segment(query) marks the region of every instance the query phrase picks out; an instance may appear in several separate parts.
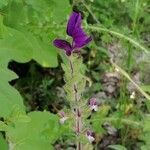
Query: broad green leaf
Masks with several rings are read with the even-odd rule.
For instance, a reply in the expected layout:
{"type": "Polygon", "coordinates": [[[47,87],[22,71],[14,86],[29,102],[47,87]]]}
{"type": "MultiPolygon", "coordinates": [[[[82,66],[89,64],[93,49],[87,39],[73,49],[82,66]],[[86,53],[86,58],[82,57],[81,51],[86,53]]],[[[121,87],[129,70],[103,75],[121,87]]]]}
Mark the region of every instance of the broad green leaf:
{"type": "Polygon", "coordinates": [[[0,40],[0,60],[2,64],[3,62],[1,61],[8,62],[12,59],[22,63],[27,62],[32,59],[36,60],[38,63],[45,67],[56,67],[57,65],[57,55],[55,50],[53,49],[55,48],[49,47],[51,46],[40,41],[31,34],[27,32],[21,32],[11,28],[6,28],[8,29],[7,33],[9,34],[5,35],[4,39],[0,40]]]}
{"type": "Polygon", "coordinates": [[[0,87],[0,117],[7,117],[12,112],[14,107],[16,106],[20,107],[20,109],[24,110],[24,107],[22,98],[17,90],[13,88],[13,87],[9,85],[8,81],[12,81],[10,80],[17,78],[17,75],[13,72],[7,69],[1,68],[0,69],[0,78],[1,82],[0,87]]]}
{"type": "Polygon", "coordinates": [[[0,3],[0,9],[6,6],[7,6],[9,0],[1,0],[0,3]]]}
{"type": "Polygon", "coordinates": [[[0,135],[0,150],[9,150],[8,147],[8,145],[6,141],[3,137],[1,133],[0,135]]]}
{"type": "Polygon", "coordinates": [[[114,150],[127,150],[124,146],[120,145],[109,145],[108,147],[114,150]]]}
{"type": "Polygon", "coordinates": [[[66,19],[66,15],[70,14],[71,10],[70,3],[69,5],[69,0],[58,1],[54,0],[53,0],[54,4],[53,7],[54,5],[53,10],[53,19],[56,23],[60,23],[66,19]]]}
{"type": "Polygon", "coordinates": [[[31,121],[26,123],[14,122],[14,126],[7,132],[7,136],[9,139],[11,143],[11,144],[15,150],[28,150],[30,149],[35,150],[39,150],[43,149],[45,150],[49,150],[53,149],[51,145],[60,135],[59,130],[59,124],[58,117],[55,115],[51,114],[48,112],[32,112],[27,115],[31,118],[31,121]]]}
{"type": "Polygon", "coordinates": [[[0,39],[3,38],[4,35],[6,31],[6,28],[4,24],[3,23],[3,17],[0,13],[0,39]]]}
{"type": "Polygon", "coordinates": [[[4,18],[4,22],[7,26],[16,28],[22,26],[27,23],[28,23],[28,14],[26,5],[24,5],[23,1],[15,0],[11,0],[10,2],[9,0],[8,8],[6,13],[7,13],[6,17],[4,18]]]}
{"type": "Polygon", "coordinates": [[[32,121],[31,120],[31,119],[27,114],[26,116],[25,110],[24,112],[21,108],[20,110],[20,107],[15,106],[13,109],[13,110],[10,115],[6,118],[6,122],[12,122],[10,123],[15,122],[20,122],[24,123],[32,121]]]}
{"type": "MultiPolygon", "coordinates": [[[[32,6],[32,7],[35,11],[38,16],[44,16],[37,19],[42,19],[44,19],[40,21],[51,21],[51,23],[55,22],[56,23],[60,23],[65,21],[67,17],[67,16],[70,12],[71,11],[71,7],[69,3],[69,0],[58,1],[52,0],[27,0],[27,4],[31,6],[32,6]]],[[[35,17],[37,18],[37,16],[35,17]]]]}

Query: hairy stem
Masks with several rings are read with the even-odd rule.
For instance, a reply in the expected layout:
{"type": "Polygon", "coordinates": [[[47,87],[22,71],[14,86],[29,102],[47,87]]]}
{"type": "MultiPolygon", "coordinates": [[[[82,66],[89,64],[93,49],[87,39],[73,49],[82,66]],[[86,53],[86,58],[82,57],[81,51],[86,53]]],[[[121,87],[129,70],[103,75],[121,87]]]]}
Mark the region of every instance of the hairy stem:
{"type": "MultiPolygon", "coordinates": [[[[75,108],[73,108],[75,111],[75,126],[76,136],[77,142],[76,144],[77,148],[75,149],[80,150],[82,150],[82,145],[80,141],[79,142],[79,137],[81,133],[82,127],[82,122],[81,113],[81,109],[79,105],[79,101],[80,101],[78,94],[78,91],[76,83],[75,82],[73,86],[74,96],[75,104],[75,108]]],[[[71,60],[69,60],[70,64],[71,72],[72,78],[74,74],[73,64],[71,60]]]]}

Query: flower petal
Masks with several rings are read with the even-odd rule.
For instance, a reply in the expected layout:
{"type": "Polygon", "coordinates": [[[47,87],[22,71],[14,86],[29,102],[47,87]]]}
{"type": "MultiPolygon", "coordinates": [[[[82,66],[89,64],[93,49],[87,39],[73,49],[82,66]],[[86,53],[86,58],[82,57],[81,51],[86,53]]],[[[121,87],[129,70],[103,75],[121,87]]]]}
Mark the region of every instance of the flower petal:
{"type": "Polygon", "coordinates": [[[87,37],[88,36],[84,35],[82,36],[81,36],[74,38],[74,44],[75,42],[74,48],[81,48],[88,44],[89,44],[89,43],[92,39],[92,37],[91,36],[87,37]]]}
{"type": "Polygon", "coordinates": [[[67,33],[69,36],[73,36],[73,31],[74,33],[75,28],[79,28],[81,25],[81,14],[76,12],[73,12],[69,19],[67,26],[67,33]]]}
{"type": "Polygon", "coordinates": [[[79,28],[75,28],[73,34],[73,40],[75,44],[74,47],[76,48],[80,48],[86,45],[92,40],[91,36],[88,37],[81,27],[77,27],[79,28]]]}
{"type": "Polygon", "coordinates": [[[69,42],[66,41],[61,39],[55,39],[53,43],[57,48],[64,49],[67,55],[70,56],[71,54],[72,48],[69,42]]]}

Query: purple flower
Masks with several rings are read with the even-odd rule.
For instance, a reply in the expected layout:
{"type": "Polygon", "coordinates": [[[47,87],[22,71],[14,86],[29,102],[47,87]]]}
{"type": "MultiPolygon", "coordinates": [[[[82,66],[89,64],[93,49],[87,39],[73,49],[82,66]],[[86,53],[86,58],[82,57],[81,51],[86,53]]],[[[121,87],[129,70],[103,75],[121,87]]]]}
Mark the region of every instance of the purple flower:
{"type": "Polygon", "coordinates": [[[97,101],[96,98],[91,98],[89,103],[91,111],[92,110],[97,111],[98,109],[97,101]]]}
{"type": "Polygon", "coordinates": [[[81,48],[88,44],[92,39],[91,36],[88,37],[81,27],[81,14],[76,12],[73,12],[69,19],[67,26],[67,30],[66,31],[68,35],[72,37],[73,41],[72,39],[72,44],[71,44],[68,42],[64,40],[60,39],[55,39],[54,42],[53,42],[56,47],[61,49],[65,50],[66,54],[69,56],[73,53],[71,52],[76,52],[81,48]]]}
{"type": "Polygon", "coordinates": [[[90,130],[89,129],[86,133],[86,137],[87,137],[90,143],[91,143],[95,140],[94,135],[94,133],[90,130]]]}
{"type": "Polygon", "coordinates": [[[64,124],[65,122],[68,118],[65,113],[66,112],[62,111],[58,113],[60,117],[61,117],[59,121],[60,121],[60,124],[64,124]]]}

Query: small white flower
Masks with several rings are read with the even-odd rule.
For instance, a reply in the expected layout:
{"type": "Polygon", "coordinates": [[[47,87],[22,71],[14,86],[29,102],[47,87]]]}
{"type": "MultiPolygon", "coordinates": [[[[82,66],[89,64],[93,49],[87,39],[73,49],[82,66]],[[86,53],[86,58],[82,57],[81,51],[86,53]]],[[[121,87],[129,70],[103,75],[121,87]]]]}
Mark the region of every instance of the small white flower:
{"type": "Polygon", "coordinates": [[[91,144],[95,139],[95,138],[91,136],[87,136],[88,139],[91,144]]]}
{"type": "Polygon", "coordinates": [[[130,99],[135,99],[135,92],[132,92],[131,96],[130,94],[130,99]]]}
{"type": "Polygon", "coordinates": [[[118,72],[119,72],[119,70],[116,66],[115,68],[115,71],[118,72]]]}
{"type": "Polygon", "coordinates": [[[98,106],[96,105],[92,105],[94,106],[90,106],[90,109],[96,111],[98,111],[98,106]]]}
{"type": "Polygon", "coordinates": [[[97,101],[96,98],[91,98],[89,104],[91,110],[97,111],[98,109],[97,101]]]}
{"type": "Polygon", "coordinates": [[[58,113],[60,117],[61,117],[59,121],[60,121],[60,124],[64,124],[65,122],[68,118],[65,113],[66,112],[62,111],[58,113]]]}
{"type": "Polygon", "coordinates": [[[64,124],[65,122],[68,118],[69,117],[64,117],[60,119],[60,124],[64,124]]]}
{"type": "Polygon", "coordinates": [[[89,129],[86,134],[86,136],[88,139],[91,144],[95,139],[93,136],[93,134],[89,129]]]}

